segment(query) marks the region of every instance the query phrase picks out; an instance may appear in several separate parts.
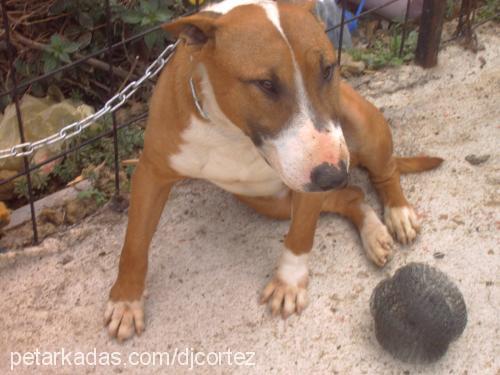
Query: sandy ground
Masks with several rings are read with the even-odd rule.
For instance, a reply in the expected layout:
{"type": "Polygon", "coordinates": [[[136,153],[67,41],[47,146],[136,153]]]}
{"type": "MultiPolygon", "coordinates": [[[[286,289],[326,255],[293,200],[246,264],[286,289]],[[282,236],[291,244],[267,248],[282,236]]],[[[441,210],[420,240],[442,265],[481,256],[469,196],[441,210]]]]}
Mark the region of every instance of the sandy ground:
{"type": "MultiPolygon", "coordinates": [[[[322,217],[316,235],[311,262],[310,305],[302,315],[285,321],[272,318],[266,308],[257,304],[258,294],[272,273],[288,224],[262,218],[237,202],[228,194],[206,183],[190,182],[178,186],[172,194],[151,248],[148,280],[147,329],[143,335],[121,345],[109,339],[103,327],[102,315],[109,288],[114,280],[126,223],[126,215],[105,209],[74,228],[20,254],[2,254],[0,260],[0,373],[7,373],[12,352],[54,351],[111,352],[124,363],[132,352],[146,352],[142,358],[147,362],[152,352],[185,352],[185,348],[202,353],[232,351],[256,353],[249,361],[254,366],[198,366],[195,373],[260,373],[416,374],[500,374],[500,307],[499,210],[500,162],[499,147],[500,103],[500,28],[486,24],[478,35],[485,48],[476,55],[452,45],[443,50],[438,68],[426,71],[413,66],[372,75],[359,89],[383,109],[390,121],[398,154],[407,155],[422,153],[442,156],[447,160],[440,169],[424,174],[404,177],[402,183],[408,197],[423,217],[423,232],[412,246],[400,246],[392,262],[384,269],[377,269],[364,256],[357,233],[349,223],[332,215],[322,217]],[[375,338],[368,303],[372,290],[381,279],[411,261],[425,262],[438,267],[452,278],[462,291],[468,307],[469,321],[464,333],[451,347],[443,359],[433,365],[408,365],[395,360],[380,348],[375,338]],[[474,166],[464,160],[468,154],[491,155],[485,163],[474,166]]],[[[14,373],[98,373],[189,373],[186,366],[167,367],[165,358],[163,365],[106,365],[18,366],[14,373]]],[[[356,172],[353,180],[364,187],[372,203],[381,211],[364,174],[356,172]]]]}

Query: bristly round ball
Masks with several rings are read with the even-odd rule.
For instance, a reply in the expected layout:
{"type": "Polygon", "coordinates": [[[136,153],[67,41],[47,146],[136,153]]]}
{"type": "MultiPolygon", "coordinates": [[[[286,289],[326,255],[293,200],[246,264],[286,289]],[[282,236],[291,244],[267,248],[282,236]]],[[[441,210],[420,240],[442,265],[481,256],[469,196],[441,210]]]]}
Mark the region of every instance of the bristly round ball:
{"type": "Polygon", "coordinates": [[[370,303],[371,313],[375,322],[375,331],[378,342],[395,357],[406,362],[432,362],[444,355],[450,342],[460,336],[467,324],[467,314],[466,307],[462,294],[454,283],[442,272],[428,265],[419,263],[411,263],[395,271],[395,275],[391,278],[381,281],[373,291],[370,303]]]}

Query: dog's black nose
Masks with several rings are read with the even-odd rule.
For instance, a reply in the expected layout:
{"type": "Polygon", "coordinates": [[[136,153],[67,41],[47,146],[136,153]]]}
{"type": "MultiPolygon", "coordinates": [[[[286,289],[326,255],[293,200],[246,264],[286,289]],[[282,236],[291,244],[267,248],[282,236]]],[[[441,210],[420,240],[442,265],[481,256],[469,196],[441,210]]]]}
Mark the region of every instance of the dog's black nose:
{"type": "Polygon", "coordinates": [[[320,191],[324,191],[331,190],[337,188],[345,187],[347,183],[348,179],[347,167],[344,161],[341,161],[338,167],[332,164],[325,162],[318,166],[313,169],[311,173],[311,183],[313,190],[320,191]]]}

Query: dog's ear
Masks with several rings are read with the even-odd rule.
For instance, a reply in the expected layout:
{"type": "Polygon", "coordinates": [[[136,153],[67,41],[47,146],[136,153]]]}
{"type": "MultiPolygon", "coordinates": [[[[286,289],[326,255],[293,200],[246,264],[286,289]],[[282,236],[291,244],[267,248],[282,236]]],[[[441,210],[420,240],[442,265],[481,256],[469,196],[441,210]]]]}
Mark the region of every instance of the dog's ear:
{"type": "Polygon", "coordinates": [[[316,10],[316,0],[309,0],[304,3],[300,5],[307,11],[311,13],[316,16],[317,15],[316,10]]]}
{"type": "Polygon", "coordinates": [[[326,26],[325,23],[320,16],[319,11],[317,7],[317,0],[309,0],[304,3],[301,6],[303,9],[313,15],[316,19],[321,25],[326,26]]]}
{"type": "Polygon", "coordinates": [[[215,22],[220,15],[220,13],[207,11],[203,11],[188,17],[184,17],[162,26],[162,28],[175,38],[184,39],[186,40],[188,44],[204,44],[211,38],[213,38],[216,28],[215,22]]]}

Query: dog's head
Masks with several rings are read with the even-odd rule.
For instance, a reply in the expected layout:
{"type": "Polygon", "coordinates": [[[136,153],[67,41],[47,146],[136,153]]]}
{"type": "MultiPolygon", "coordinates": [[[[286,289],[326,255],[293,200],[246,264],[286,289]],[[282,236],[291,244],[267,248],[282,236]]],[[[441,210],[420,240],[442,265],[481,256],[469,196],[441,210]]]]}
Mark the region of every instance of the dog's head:
{"type": "Polygon", "coordinates": [[[186,40],[198,79],[201,101],[211,120],[230,126],[237,126],[250,138],[268,163],[277,171],[284,182],[294,190],[307,192],[328,190],[344,186],[348,180],[349,154],[339,122],[339,74],[336,62],[336,54],[321,24],[311,11],[311,6],[280,4],[265,0],[250,4],[247,0],[226,0],[190,17],[182,18],[164,27],[171,33],[186,40]]]}

